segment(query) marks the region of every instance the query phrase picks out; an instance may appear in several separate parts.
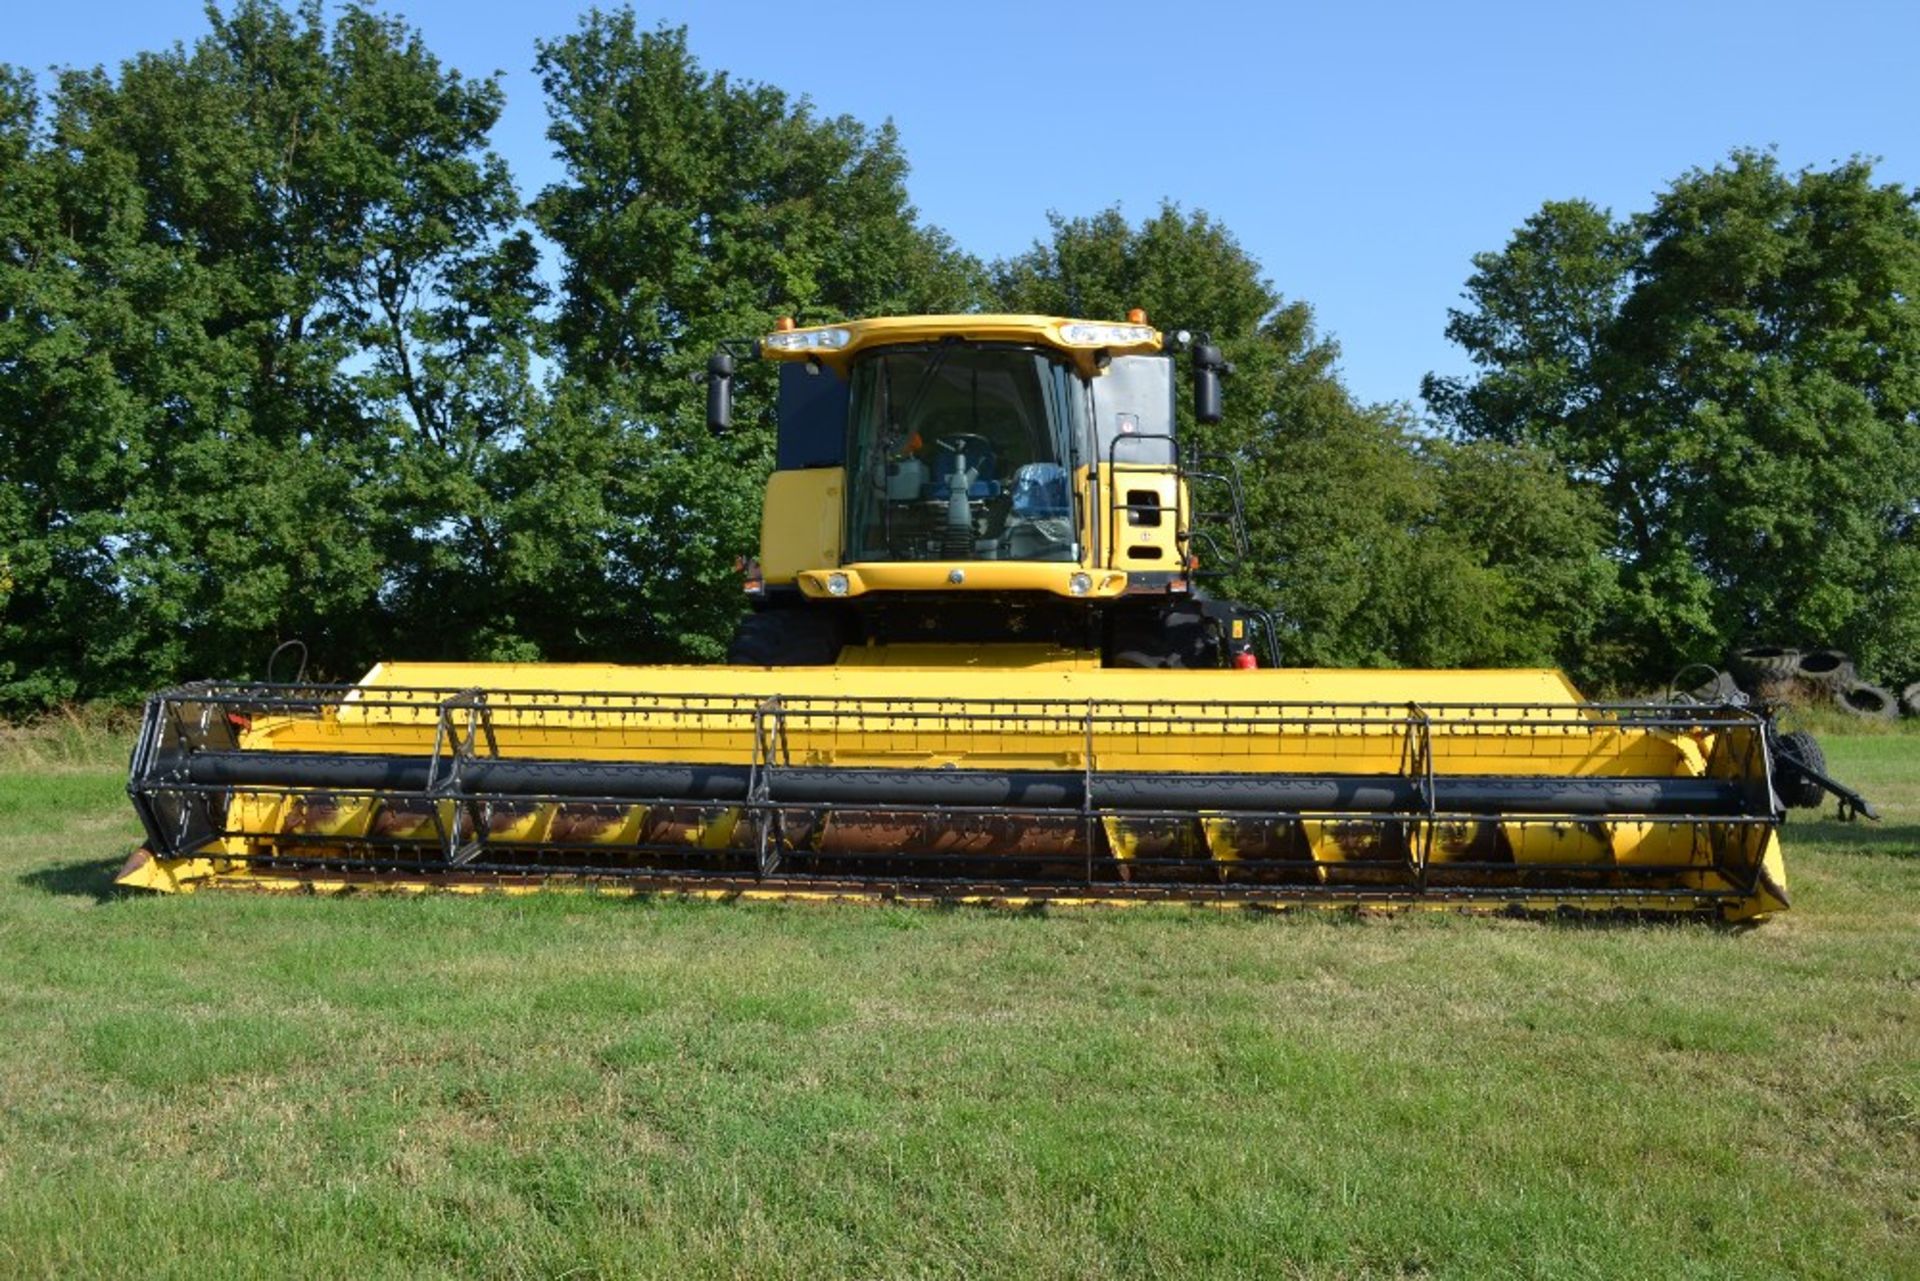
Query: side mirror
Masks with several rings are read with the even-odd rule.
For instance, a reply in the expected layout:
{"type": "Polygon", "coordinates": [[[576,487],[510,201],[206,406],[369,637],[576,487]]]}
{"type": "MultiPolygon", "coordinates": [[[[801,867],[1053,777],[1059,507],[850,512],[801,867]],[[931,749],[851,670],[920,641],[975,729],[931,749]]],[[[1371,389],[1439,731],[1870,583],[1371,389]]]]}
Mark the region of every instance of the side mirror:
{"type": "Polygon", "coordinates": [[[735,367],[734,358],[723,350],[710,356],[707,366],[707,424],[710,432],[719,435],[731,429],[733,421],[732,381],[735,367]]]}
{"type": "Polygon", "coordinates": [[[1222,375],[1227,366],[1218,347],[1208,342],[1199,341],[1192,348],[1193,399],[1195,418],[1201,424],[1218,424],[1223,418],[1222,375]]]}

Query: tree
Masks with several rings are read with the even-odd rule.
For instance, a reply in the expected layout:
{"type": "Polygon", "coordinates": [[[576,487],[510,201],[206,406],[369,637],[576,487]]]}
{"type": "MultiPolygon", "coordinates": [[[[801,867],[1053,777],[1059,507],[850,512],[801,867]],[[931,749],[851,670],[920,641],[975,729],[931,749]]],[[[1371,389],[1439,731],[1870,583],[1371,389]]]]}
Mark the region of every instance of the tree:
{"type": "Polygon", "coordinates": [[[1138,305],[1163,325],[1209,331],[1235,365],[1222,425],[1196,426],[1182,403],[1180,430],[1238,469],[1244,483],[1252,555],[1212,590],[1276,612],[1287,662],[1334,665],[1573,663],[1612,590],[1612,572],[1600,554],[1601,516],[1593,501],[1570,488],[1533,450],[1451,445],[1423,437],[1408,417],[1392,408],[1358,406],[1337,376],[1338,347],[1316,331],[1309,306],[1281,298],[1227,229],[1207,216],[1167,204],[1135,228],[1116,208],[1082,219],[1053,218],[1051,240],[993,268],[1000,305],[1012,310],[1115,317],[1138,305]]]}
{"type": "Polygon", "coordinates": [[[1548,204],[1499,253],[1481,255],[1447,331],[1481,369],[1473,379],[1427,379],[1427,401],[1459,439],[1531,443],[1549,451],[1572,478],[1596,488],[1616,517],[1611,546],[1622,567],[1623,606],[1601,639],[1617,678],[1648,680],[1691,658],[1714,658],[1744,639],[1787,638],[1849,646],[1869,670],[1920,670],[1920,229],[1915,193],[1875,182],[1865,160],[1787,175],[1770,154],[1737,151],[1725,165],[1684,174],[1646,212],[1618,222],[1583,202],[1548,204]]]}
{"type": "Polygon", "coordinates": [[[61,216],[53,175],[38,157],[44,149],[40,104],[30,73],[0,68],[0,707],[42,704],[73,695],[80,687],[72,664],[49,661],[63,646],[84,633],[87,616],[110,603],[87,577],[89,549],[118,529],[110,511],[100,511],[91,491],[113,488],[127,468],[111,448],[112,432],[101,429],[124,413],[124,398],[107,363],[90,349],[83,315],[90,300],[63,265],[78,252],[61,216]],[[77,505],[68,494],[87,496],[77,505]]]}
{"type": "Polygon", "coordinates": [[[351,672],[388,639],[447,642],[491,617],[487,585],[503,576],[495,474],[530,402],[535,258],[506,169],[485,145],[502,100],[497,84],[446,71],[404,24],[350,7],[329,27],[316,0],[293,13],[261,0],[243,0],[191,48],[134,57],[118,74],[72,70],[59,76],[47,137],[12,131],[4,214],[10,245],[0,355],[14,375],[6,380],[7,483],[28,506],[6,622],[22,643],[17,673],[0,698],[16,705],[77,694],[124,696],[183,675],[235,672],[289,633],[309,638],[322,665],[351,672]]]}
{"type": "Polygon", "coordinates": [[[604,533],[566,581],[588,610],[577,622],[597,645],[643,656],[718,657],[743,605],[733,557],[752,550],[772,441],[771,371],[747,366],[738,381],[738,430],[726,440],[708,439],[697,377],[718,341],[765,334],[783,314],[806,323],[897,312],[965,310],[979,297],[979,268],[940,232],[921,226],[905,192],[906,163],[891,124],[872,129],[848,117],[820,118],[805,99],[704,69],[688,49],[684,29],[638,30],[631,8],[588,13],[575,33],[540,45],[537,66],[549,100],[550,130],[567,175],[534,201],[535,218],[563,255],[563,278],[556,327],[558,356],[569,385],[535,449],[549,452],[559,466],[604,478],[598,493],[573,492],[561,505],[604,533]]]}

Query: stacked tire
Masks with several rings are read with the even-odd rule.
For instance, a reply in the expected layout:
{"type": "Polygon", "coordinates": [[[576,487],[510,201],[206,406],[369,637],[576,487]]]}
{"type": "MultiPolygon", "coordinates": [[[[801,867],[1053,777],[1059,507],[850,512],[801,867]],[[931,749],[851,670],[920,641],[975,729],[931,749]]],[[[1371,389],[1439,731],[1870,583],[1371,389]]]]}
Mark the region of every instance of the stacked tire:
{"type": "Polygon", "coordinates": [[[1796,674],[1802,653],[1797,649],[1773,646],[1750,646],[1734,652],[1731,662],[1731,673],[1742,689],[1764,702],[1779,703],[1801,701],[1796,674]]]}
{"type": "Polygon", "coordinates": [[[1802,654],[1798,649],[1771,646],[1752,646],[1735,651],[1731,665],[1734,676],[1749,690],[1764,682],[1789,680],[1795,677],[1802,654]]]}
{"type": "Polygon", "coordinates": [[[1819,649],[1798,654],[1795,661],[1794,676],[1805,684],[1813,688],[1836,692],[1846,689],[1857,682],[1857,672],[1851,658],[1841,650],[1819,649]]]}
{"type": "Polygon", "coordinates": [[[1862,680],[1852,659],[1844,651],[1828,648],[1805,650],[1774,646],[1749,646],[1733,653],[1731,671],[1742,687],[1763,702],[1834,706],[1840,711],[1870,719],[1893,719],[1904,709],[1909,715],[1920,716],[1920,681],[1910,685],[1898,696],[1888,689],[1862,680]]]}
{"type": "Polygon", "coordinates": [[[1890,719],[1898,715],[1899,705],[1897,698],[1888,690],[1861,680],[1854,663],[1845,652],[1833,649],[1817,649],[1800,654],[1796,664],[1796,677],[1815,697],[1815,701],[1828,701],[1840,710],[1869,719],[1890,719]]]}
{"type": "Polygon", "coordinates": [[[1859,681],[1855,681],[1834,691],[1834,701],[1841,709],[1866,718],[1884,720],[1894,719],[1899,714],[1899,703],[1895,696],[1885,688],[1859,681]]]}

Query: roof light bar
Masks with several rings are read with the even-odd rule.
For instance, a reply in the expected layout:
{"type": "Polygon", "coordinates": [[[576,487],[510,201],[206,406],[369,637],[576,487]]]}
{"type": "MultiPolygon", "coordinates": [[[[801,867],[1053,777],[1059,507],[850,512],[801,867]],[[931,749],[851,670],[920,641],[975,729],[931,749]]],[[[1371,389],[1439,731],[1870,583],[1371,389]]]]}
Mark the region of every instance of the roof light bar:
{"type": "Polygon", "coordinates": [[[1152,344],[1157,338],[1157,331],[1146,325],[1075,322],[1061,326],[1059,331],[1060,339],[1065,345],[1091,347],[1128,347],[1152,344]]]}
{"type": "Polygon", "coordinates": [[[849,329],[835,328],[800,329],[775,332],[763,338],[760,343],[764,349],[783,351],[834,351],[845,347],[852,341],[849,329]]]}

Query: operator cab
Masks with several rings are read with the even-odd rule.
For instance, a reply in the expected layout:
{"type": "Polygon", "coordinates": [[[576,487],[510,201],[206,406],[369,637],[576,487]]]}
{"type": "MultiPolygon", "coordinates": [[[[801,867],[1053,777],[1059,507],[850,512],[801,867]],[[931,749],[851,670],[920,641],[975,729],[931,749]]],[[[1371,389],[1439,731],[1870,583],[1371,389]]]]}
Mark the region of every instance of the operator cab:
{"type": "Polygon", "coordinates": [[[1066,354],[1042,346],[951,341],[877,348],[856,360],[851,368],[847,449],[849,483],[847,560],[851,562],[992,561],[1079,562],[1084,523],[1076,471],[1109,463],[1172,463],[1173,380],[1171,359],[1160,355],[1116,357],[1089,385],[1066,354]]]}
{"type": "MultiPolygon", "coordinates": [[[[1187,470],[1178,463],[1174,437],[1177,350],[1193,354],[1196,421],[1218,422],[1219,353],[1182,331],[1168,345],[1137,310],[1124,324],[1040,316],[988,315],[897,317],[795,329],[789,321],[751,345],[754,355],[779,362],[776,467],[768,483],[756,587],[765,592],[787,587],[816,598],[961,590],[1091,598],[1187,592],[1194,511],[1187,470]],[[969,564],[997,566],[989,574],[969,575],[969,564]]],[[[708,366],[708,423],[718,433],[731,427],[734,344],[715,352],[708,366]]]]}
{"type": "MultiPolygon", "coordinates": [[[[1223,655],[1242,658],[1248,643],[1243,610],[1204,598],[1195,586],[1197,523],[1223,514],[1196,506],[1195,479],[1229,492],[1236,548],[1244,555],[1237,490],[1227,478],[1184,467],[1175,446],[1176,351],[1192,358],[1195,421],[1220,422],[1219,381],[1228,368],[1205,337],[1178,331],[1164,339],[1137,310],[1123,323],[1028,315],[894,316],[796,329],[789,320],[751,345],[752,355],[779,363],[775,469],[768,478],[757,560],[742,560],[746,591],[756,604],[728,652],[737,662],[832,663],[847,645],[1022,643],[1083,654],[1120,666],[1217,666],[1223,655]]],[[[714,352],[707,369],[708,425],[717,433],[731,428],[734,356],[744,339],[714,352]]]]}
{"type": "Polygon", "coordinates": [[[1083,386],[1066,358],[1039,348],[952,342],[881,348],[856,361],[852,369],[849,423],[848,560],[856,562],[974,560],[1078,561],[1071,475],[1084,452],[1086,408],[1083,386]]]}

